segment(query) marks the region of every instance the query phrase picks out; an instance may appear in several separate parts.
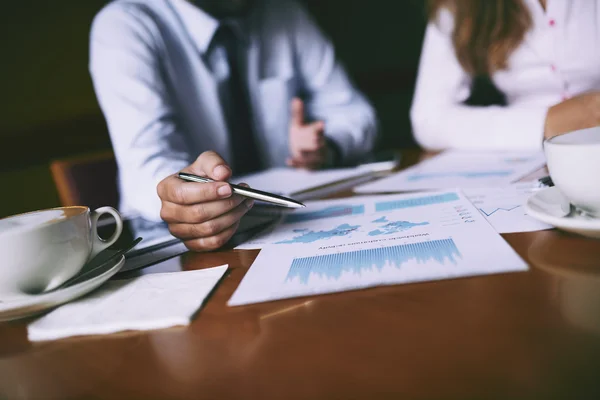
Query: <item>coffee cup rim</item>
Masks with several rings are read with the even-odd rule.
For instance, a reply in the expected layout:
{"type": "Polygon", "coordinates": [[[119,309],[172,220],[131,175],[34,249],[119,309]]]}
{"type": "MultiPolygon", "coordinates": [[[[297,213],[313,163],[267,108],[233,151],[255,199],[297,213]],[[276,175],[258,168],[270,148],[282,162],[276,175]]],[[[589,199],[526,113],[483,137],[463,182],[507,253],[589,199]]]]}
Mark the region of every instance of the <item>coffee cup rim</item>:
{"type": "Polygon", "coordinates": [[[587,131],[598,131],[600,135],[600,126],[595,127],[585,128],[567,132],[544,139],[544,145],[548,144],[556,146],[583,146],[590,147],[588,146],[595,147],[600,146],[600,142],[584,143],[573,143],[557,142],[560,138],[564,138],[567,136],[587,131]]]}
{"type": "MultiPolygon", "coordinates": [[[[67,216],[66,218],[52,221],[43,224],[45,227],[54,225],[66,222],[68,219],[79,216],[86,213],[90,211],[89,207],[85,206],[62,206],[60,207],[56,207],[37,210],[11,215],[4,217],[0,218],[0,222],[7,220],[11,218],[20,217],[32,214],[50,211],[70,209],[81,209],[81,212],[73,215],[67,216]]],[[[24,226],[20,229],[16,228],[0,234],[1,237],[5,234],[14,233],[16,229],[19,233],[26,232],[37,229],[38,225],[33,226],[24,226]]]]}

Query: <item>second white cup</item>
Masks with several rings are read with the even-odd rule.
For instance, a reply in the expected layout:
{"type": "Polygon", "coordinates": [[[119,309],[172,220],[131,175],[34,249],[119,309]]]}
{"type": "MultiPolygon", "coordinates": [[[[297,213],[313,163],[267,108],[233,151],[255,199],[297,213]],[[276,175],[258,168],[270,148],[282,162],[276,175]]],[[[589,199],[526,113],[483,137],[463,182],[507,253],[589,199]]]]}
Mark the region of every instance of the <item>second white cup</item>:
{"type": "Polygon", "coordinates": [[[545,140],[544,145],[548,169],[553,182],[563,195],[575,206],[589,215],[600,218],[600,126],[576,131],[545,140]]]}

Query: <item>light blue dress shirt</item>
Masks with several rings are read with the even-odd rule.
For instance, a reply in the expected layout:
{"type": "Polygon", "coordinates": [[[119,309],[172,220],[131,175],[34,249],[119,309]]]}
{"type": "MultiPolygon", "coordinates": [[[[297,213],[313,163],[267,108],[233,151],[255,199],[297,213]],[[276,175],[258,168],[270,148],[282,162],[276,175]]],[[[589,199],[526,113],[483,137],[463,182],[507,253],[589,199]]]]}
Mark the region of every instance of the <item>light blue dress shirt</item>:
{"type": "MultiPolygon", "coordinates": [[[[219,89],[228,76],[227,63],[223,52],[207,50],[220,23],[187,0],[116,0],[107,5],[94,19],[90,37],[90,71],[98,100],[106,119],[119,168],[119,182],[122,212],[140,215],[151,220],[160,220],[160,200],[156,193],[156,185],[167,176],[187,166],[201,153],[208,150],[215,150],[227,160],[231,158],[228,134],[219,89]]],[[[302,7],[294,0],[256,0],[253,11],[236,25],[244,47],[254,129],[261,159],[266,167],[283,166],[289,154],[288,144],[290,103],[294,95],[305,98],[307,117],[316,120],[324,120],[326,136],[337,144],[346,162],[352,162],[371,150],[376,132],[376,118],[372,107],[353,86],[335,56],[333,47],[302,7]]]]}

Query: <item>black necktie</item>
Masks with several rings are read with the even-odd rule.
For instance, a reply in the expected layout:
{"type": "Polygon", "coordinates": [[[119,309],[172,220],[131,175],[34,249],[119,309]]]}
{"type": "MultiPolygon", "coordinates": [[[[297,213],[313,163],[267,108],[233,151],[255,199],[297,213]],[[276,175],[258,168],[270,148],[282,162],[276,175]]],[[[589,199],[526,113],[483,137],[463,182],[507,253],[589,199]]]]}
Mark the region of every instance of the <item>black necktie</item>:
{"type": "Polygon", "coordinates": [[[229,25],[221,24],[214,37],[213,42],[222,45],[226,53],[229,69],[229,80],[225,83],[226,99],[223,106],[224,113],[230,137],[230,146],[232,158],[231,162],[234,174],[239,175],[254,172],[261,169],[261,164],[255,140],[248,91],[244,75],[245,69],[241,63],[235,33],[229,25]]]}

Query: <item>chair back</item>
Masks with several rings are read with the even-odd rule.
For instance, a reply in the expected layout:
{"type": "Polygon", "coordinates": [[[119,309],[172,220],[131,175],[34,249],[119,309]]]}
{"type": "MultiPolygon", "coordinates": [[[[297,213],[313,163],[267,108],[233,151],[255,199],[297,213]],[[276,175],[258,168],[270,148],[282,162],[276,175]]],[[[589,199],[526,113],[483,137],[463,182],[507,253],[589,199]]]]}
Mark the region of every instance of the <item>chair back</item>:
{"type": "Polygon", "coordinates": [[[100,153],[88,154],[70,158],[51,161],[50,167],[51,171],[59,196],[62,206],[84,205],[93,209],[104,206],[118,207],[119,199],[117,183],[117,164],[112,150],[100,153]]]}

